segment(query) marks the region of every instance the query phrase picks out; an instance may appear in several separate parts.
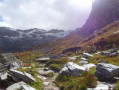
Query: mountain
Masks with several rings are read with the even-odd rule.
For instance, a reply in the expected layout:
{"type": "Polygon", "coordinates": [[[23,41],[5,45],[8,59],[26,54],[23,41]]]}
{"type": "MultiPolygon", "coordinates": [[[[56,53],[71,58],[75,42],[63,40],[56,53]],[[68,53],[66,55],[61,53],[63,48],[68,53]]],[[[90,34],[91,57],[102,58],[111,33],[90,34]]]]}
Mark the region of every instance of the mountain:
{"type": "Polygon", "coordinates": [[[51,51],[53,53],[62,53],[63,51],[64,50],[70,48],[79,47],[82,40],[86,38],[92,34],[97,32],[101,29],[110,24],[119,19],[119,0],[94,0],[92,7],[92,10],[89,16],[89,17],[83,27],[78,30],[77,30],[66,37],[66,38],[58,40],[54,42],[39,46],[40,47],[36,47],[36,49],[43,49],[49,51],[51,51]]]}
{"type": "Polygon", "coordinates": [[[36,46],[42,44],[52,41],[57,40],[57,39],[66,37],[70,32],[71,31],[67,31],[54,29],[47,31],[42,29],[32,28],[34,29],[23,30],[17,29],[17,30],[7,27],[0,27],[0,46],[1,50],[0,48],[1,51],[0,52],[14,52],[27,50],[36,46]]]}

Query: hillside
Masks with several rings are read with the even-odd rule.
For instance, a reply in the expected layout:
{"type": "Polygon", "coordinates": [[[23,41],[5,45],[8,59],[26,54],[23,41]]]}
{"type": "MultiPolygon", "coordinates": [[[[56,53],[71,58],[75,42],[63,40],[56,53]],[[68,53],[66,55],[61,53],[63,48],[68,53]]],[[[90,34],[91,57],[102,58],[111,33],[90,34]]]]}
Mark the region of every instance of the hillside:
{"type": "Polygon", "coordinates": [[[52,53],[56,53],[58,54],[64,52],[62,51],[69,48],[73,48],[79,46],[82,40],[86,38],[92,34],[98,31],[108,25],[119,19],[119,14],[118,10],[119,6],[119,1],[117,0],[94,0],[92,8],[92,10],[89,17],[84,25],[80,30],[76,30],[76,31],[70,34],[70,35],[63,39],[58,40],[54,42],[48,43],[47,44],[36,47],[35,49],[40,49],[41,51],[41,49],[51,53],[52,51],[52,53]]]}
{"type": "Polygon", "coordinates": [[[22,30],[18,29],[18,30],[6,27],[0,27],[0,46],[1,50],[0,52],[15,52],[27,50],[36,46],[42,44],[52,41],[57,40],[57,39],[66,37],[70,32],[70,31],[59,30],[57,29],[52,29],[48,31],[42,29],[32,28],[34,29],[22,30]]]}
{"type": "Polygon", "coordinates": [[[97,50],[102,50],[111,48],[118,47],[119,45],[119,20],[117,21],[116,21],[108,25],[97,32],[82,40],[79,46],[84,47],[89,46],[87,47],[92,46],[96,47],[97,50]]]}

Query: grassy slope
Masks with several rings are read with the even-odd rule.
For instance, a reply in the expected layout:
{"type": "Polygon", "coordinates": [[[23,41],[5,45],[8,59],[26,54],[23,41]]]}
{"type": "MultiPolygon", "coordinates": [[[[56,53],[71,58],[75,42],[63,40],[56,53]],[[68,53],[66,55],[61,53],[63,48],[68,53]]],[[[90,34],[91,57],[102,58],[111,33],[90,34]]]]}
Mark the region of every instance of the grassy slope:
{"type": "Polygon", "coordinates": [[[111,48],[114,44],[117,46],[119,45],[119,33],[113,33],[119,31],[119,21],[116,21],[114,22],[113,23],[108,25],[102,29],[97,32],[82,40],[79,46],[85,47],[88,46],[94,46],[98,49],[104,49],[106,46],[111,48]]]}

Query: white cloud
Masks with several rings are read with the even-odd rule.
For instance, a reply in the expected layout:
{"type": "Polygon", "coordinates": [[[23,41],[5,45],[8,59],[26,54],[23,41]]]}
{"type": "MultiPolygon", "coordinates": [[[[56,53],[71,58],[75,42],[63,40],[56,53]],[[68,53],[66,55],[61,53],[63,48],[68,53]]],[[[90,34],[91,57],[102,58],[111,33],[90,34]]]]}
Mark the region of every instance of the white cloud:
{"type": "Polygon", "coordinates": [[[6,23],[8,25],[13,27],[14,28],[26,29],[31,28],[38,28],[47,29],[47,30],[55,28],[60,29],[64,29],[66,30],[71,29],[69,30],[74,29],[80,27],[85,23],[85,21],[88,17],[91,10],[91,5],[90,5],[86,7],[80,7],[80,3],[79,6],[79,8],[76,4],[72,4],[72,0],[4,0],[4,1],[0,3],[0,14],[3,18],[4,22],[2,23],[6,23]]]}

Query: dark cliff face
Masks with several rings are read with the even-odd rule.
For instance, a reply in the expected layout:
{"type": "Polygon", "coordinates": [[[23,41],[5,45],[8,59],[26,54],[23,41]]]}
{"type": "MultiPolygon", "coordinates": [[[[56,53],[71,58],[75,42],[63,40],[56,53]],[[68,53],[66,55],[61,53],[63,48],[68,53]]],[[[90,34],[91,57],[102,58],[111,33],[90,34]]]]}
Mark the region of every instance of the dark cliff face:
{"type": "Polygon", "coordinates": [[[119,0],[94,0],[92,7],[92,10],[90,15],[84,26],[82,27],[81,31],[83,31],[83,33],[86,37],[87,36],[100,29],[113,22],[119,19],[119,0]]]}

